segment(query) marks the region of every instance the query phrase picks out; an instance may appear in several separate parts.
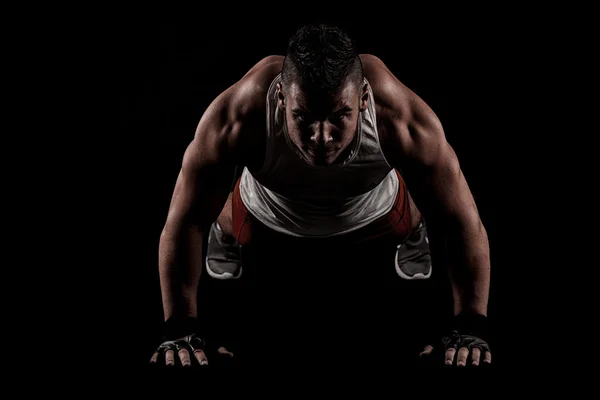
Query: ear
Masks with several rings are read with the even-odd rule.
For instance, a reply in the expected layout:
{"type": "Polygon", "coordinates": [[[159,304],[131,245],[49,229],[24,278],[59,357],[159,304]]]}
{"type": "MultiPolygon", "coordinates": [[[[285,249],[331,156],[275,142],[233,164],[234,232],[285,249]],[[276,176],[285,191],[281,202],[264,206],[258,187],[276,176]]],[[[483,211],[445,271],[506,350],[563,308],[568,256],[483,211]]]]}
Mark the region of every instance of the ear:
{"type": "Polygon", "coordinates": [[[362,86],[360,95],[359,108],[360,112],[362,112],[366,110],[368,106],[369,94],[369,87],[367,83],[366,83],[362,86]]]}
{"type": "Polygon", "coordinates": [[[278,82],[276,85],[276,89],[277,103],[278,107],[282,110],[285,110],[285,97],[283,93],[281,83],[278,82]]]}

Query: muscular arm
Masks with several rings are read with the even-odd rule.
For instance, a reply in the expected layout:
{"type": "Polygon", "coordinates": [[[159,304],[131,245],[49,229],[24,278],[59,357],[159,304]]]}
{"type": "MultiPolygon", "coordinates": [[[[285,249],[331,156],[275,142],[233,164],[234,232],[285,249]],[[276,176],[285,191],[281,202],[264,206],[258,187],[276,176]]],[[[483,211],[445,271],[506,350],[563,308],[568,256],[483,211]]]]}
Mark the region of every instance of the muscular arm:
{"type": "Polygon", "coordinates": [[[490,264],[487,233],[480,219],[474,199],[462,172],[456,154],[446,140],[438,120],[431,113],[419,123],[409,124],[398,128],[399,135],[404,137],[406,151],[395,164],[396,168],[401,168],[409,189],[427,221],[439,233],[440,245],[445,248],[454,297],[454,313],[458,314],[466,311],[486,315],[489,292],[490,264]]]}
{"type": "Polygon", "coordinates": [[[480,219],[476,204],[454,151],[447,141],[440,121],[431,109],[414,93],[397,80],[381,61],[371,56],[363,58],[366,73],[374,89],[384,144],[384,151],[391,164],[401,171],[413,198],[430,226],[437,230],[438,238],[444,242],[437,244],[446,249],[449,265],[449,270],[454,296],[454,313],[471,312],[487,315],[490,274],[489,246],[487,233],[480,219]]]}
{"type": "Polygon", "coordinates": [[[197,302],[197,291],[202,268],[203,252],[203,239],[222,210],[228,196],[236,166],[248,166],[261,165],[264,156],[265,108],[266,93],[272,80],[280,70],[282,59],[278,56],[269,56],[260,61],[242,78],[214,100],[205,112],[198,125],[194,139],[186,150],[159,245],[159,271],[165,321],[172,317],[198,317],[197,302]]]}
{"type": "Polygon", "coordinates": [[[215,101],[206,112],[199,123],[195,137],[188,147],[184,155],[181,169],[175,187],[166,222],[160,238],[159,247],[159,271],[165,321],[174,315],[197,317],[197,289],[202,267],[203,250],[202,245],[204,236],[212,223],[218,216],[226,200],[233,175],[235,166],[228,159],[228,139],[235,135],[235,124],[229,123],[226,94],[215,101]]]}
{"type": "Polygon", "coordinates": [[[221,211],[228,196],[236,165],[244,165],[248,158],[242,155],[240,149],[248,150],[249,146],[245,143],[248,139],[247,131],[256,131],[256,119],[264,120],[263,115],[248,99],[257,96],[252,84],[242,81],[230,88],[213,101],[200,120],[195,137],[186,150],[159,245],[159,269],[165,321],[173,316],[197,318],[197,293],[202,267],[203,250],[202,241],[221,211]]]}

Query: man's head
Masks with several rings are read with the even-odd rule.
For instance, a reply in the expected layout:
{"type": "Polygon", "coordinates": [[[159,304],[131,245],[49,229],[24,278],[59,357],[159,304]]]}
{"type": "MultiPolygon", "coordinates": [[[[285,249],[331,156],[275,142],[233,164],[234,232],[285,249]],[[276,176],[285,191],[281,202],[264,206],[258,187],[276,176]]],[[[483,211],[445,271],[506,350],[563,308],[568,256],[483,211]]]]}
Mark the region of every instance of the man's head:
{"type": "Polygon", "coordinates": [[[368,98],[368,90],[363,80],[362,64],[351,40],[344,32],[335,27],[323,25],[308,25],[299,29],[290,39],[282,71],[282,80],[277,92],[279,107],[285,111],[289,136],[311,165],[332,165],[353,140],[356,135],[360,112],[366,110],[368,98]]]}

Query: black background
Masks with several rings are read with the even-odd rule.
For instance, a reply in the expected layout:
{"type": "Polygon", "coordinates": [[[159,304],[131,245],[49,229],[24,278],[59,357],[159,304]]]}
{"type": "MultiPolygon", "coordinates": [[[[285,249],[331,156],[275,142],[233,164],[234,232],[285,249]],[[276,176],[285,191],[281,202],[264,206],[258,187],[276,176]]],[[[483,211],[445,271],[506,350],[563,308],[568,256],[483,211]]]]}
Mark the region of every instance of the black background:
{"type": "Polygon", "coordinates": [[[517,85],[510,82],[509,75],[519,57],[508,38],[509,28],[485,17],[440,23],[420,14],[385,20],[378,18],[329,18],[242,20],[192,24],[161,24],[123,23],[119,24],[118,87],[121,113],[119,135],[113,145],[128,160],[113,188],[118,214],[111,243],[111,262],[107,269],[116,291],[107,293],[97,327],[109,338],[127,337],[131,347],[122,360],[141,365],[146,362],[159,335],[162,316],[157,264],[158,242],[184,151],[191,139],[203,111],[216,96],[239,78],[260,59],[271,54],[284,54],[288,36],[301,24],[307,22],[325,22],[334,23],[347,30],[356,42],[359,52],[375,54],[383,60],[398,78],[427,102],[441,120],[449,141],[456,151],[479,208],[482,220],[488,231],[492,258],[492,281],[489,314],[496,330],[498,351],[495,360],[507,359],[508,345],[502,341],[504,332],[510,330],[512,301],[507,284],[508,272],[503,268],[507,256],[501,245],[510,229],[498,217],[504,181],[502,166],[505,158],[506,119],[509,112],[506,100],[517,85]]]}

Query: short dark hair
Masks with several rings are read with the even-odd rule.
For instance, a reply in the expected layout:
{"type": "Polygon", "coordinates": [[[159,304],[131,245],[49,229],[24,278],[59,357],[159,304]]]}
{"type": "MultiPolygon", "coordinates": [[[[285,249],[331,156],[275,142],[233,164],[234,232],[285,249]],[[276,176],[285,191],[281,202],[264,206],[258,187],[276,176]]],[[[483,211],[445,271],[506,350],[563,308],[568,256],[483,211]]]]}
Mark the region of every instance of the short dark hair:
{"type": "Polygon", "coordinates": [[[329,92],[333,91],[351,79],[360,84],[363,78],[362,64],[355,46],[349,35],[336,26],[321,24],[302,25],[289,39],[287,51],[282,70],[282,81],[284,85],[296,82],[302,87],[329,92]]]}

